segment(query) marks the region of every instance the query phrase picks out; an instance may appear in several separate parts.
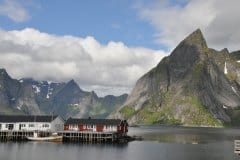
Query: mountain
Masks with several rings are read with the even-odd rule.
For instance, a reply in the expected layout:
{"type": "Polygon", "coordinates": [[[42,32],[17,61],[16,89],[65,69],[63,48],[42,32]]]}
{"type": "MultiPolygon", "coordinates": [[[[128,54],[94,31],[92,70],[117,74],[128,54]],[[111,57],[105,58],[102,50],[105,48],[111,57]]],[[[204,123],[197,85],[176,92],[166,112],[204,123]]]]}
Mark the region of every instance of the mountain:
{"type": "Polygon", "coordinates": [[[67,82],[60,83],[48,81],[37,81],[31,78],[24,78],[19,80],[13,79],[9,76],[5,69],[0,69],[0,113],[3,114],[58,114],[66,118],[71,116],[74,117],[88,117],[90,116],[98,118],[105,118],[113,111],[124,103],[127,97],[126,94],[119,96],[114,96],[110,95],[103,97],[98,97],[95,92],[87,92],[82,90],[74,80],[67,82]]]}
{"type": "Polygon", "coordinates": [[[131,124],[178,124],[190,126],[212,126],[235,125],[240,125],[240,51],[231,53],[226,49],[219,51],[209,48],[199,28],[187,37],[174,49],[170,55],[162,59],[158,65],[143,76],[138,80],[134,88],[124,104],[118,109],[112,113],[110,117],[121,118],[126,118],[131,124]]]}

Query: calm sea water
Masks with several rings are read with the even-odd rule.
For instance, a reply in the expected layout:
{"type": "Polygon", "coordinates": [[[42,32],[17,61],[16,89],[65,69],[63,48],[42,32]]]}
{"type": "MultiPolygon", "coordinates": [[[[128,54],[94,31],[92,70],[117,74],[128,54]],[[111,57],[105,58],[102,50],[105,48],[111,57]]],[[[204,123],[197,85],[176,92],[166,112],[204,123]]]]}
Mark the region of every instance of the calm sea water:
{"type": "Polygon", "coordinates": [[[127,144],[68,144],[44,142],[28,142],[20,143],[12,142],[0,143],[0,160],[74,160],[237,160],[239,157],[233,153],[234,149],[233,143],[234,139],[240,139],[240,129],[224,129],[202,128],[167,127],[160,126],[147,126],[143,127],[130,128],[129,135],[135,135],[142,136],[145,140],[131,142],[127,144]]]}

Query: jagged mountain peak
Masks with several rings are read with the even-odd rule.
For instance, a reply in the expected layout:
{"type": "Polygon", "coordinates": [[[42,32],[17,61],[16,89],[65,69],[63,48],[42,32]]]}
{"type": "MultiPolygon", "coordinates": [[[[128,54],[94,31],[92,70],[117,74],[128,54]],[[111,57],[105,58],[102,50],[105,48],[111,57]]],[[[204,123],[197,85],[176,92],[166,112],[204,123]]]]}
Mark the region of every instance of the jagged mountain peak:
{"type": "Polygon", "coordinates": [[[91,96],[95,98],[98,98],[97,94],[93,91],[91,91],[91,96]]]}
{"type": "Polygon", "coordinates": [[[78,86],[78,85],[73,79],[68,82],[66,83],[70,85],[74,85],[78,86]]]}
{"type": "Polygon", "coordinates": [[[200,58],[204,58],[205,57],[204,54],[208,49],[207,43],[200,29],[198,29],[189,35],[182,41],[179,44],[173,51],[170,56],[170,60],[171,59],[175,62],[173,63],[179,62],[180,64],[182,60],[184,61],[183,63],[186,63],[186,61],[190,62],[190,63],[200,58]]]}
{"type": "Polygon", "coordinates": [[[74,88],[78,90],[82,91],[82,90],[76,82],[72,79],[72,81],[71,79],[68,83],[67,81],[66,87],[69,88],[74,88]]]}
{"type": "Polygon", "coordinates": [[[220,52],[227,54],[229,54],[229,50],[226,48],[222,49],[220,52]]]}
{"type": "Polygon", "coordinates": [[[182,41],[179,44],[172,52],[170,57],[175,61],[179,61],[184,60],[193,61],[200,58],[204,58],[205,57],[204,54],[208,49],[207,43],[200,29],[198,29],[189,35],[182,41]]]}
{"type": "Polygon", "coordinates": [[[6,77],[10,78],[10,77],[4,68],[0,68],[0,76],[6,77]]]}
{"type": "Polygon", "coordinates": [[[198,29],[185,38],[173,51],[170,55],[162,59],[158,66],[151,70],[138,80],[135,86],[124,105],[111,115],[112,117],[119,118],[126,118],[131,123],[147,124],[158,123],[174,124],[215,126],[220,126],[224,124],[240,124],[239,115],[237,110],[240,105],[240,71],[239,67],[240,59],[240,52],[229,53],[227,49],[220,51],[208,48],[206,41],[200,29],[198,29]]]}
{"type": "Polygon", "coordinates": [[[24,83],[31,83],[35,81],[33,78],[22,78],[18,80],[19,82],[24,83]]]}
{"type": "Polygon", "coordinates": [[[185,43],[189,45],[193,45],[198,47],[199,49],[208,48],[206,41],[200,29],[198,29],[192,33],[183,40],[182,43],[185,43]]]}
{"type": "Polygon", "coordinates": [[[200,29],[198,29],[189,35],[182,41],[180,43],[172,52],[169,57],[167,57],[161,61],[157,67],[159,70],[159,68],[163,68],[164,65],[167,70],[168,77],[170,77],[168,81],[177,81],[193,68],[197,62],[208,59],[208,55],[209,49],[207,45],[206,41],[200,29]]]}
{"type": "Polygon", "coordinates": [[[76,83],[74,79],[72,79],[67,83],[76,83]]]}
{"type": "Polygon", "coordinates": [[[0,74],[6,74],[7,73],[5,69],[4,68],[0,68],[0,74]]]}

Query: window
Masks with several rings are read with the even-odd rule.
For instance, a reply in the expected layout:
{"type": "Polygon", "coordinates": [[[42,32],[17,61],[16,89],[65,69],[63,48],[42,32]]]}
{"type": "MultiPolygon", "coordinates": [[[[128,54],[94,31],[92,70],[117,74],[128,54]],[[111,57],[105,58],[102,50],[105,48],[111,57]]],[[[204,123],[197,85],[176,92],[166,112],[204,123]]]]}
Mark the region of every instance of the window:
{"type": "Polygon", "coordinates": [[[94,125],[87,125],[88,130],[89,129],[93,129],[94,127],[94,125]]]}
{"type": "Polygon", "coordinates": [[[7,123],[6,128],[8,128],[8,130],[13,130],[14,126],[14,124],[8,124],[7,123]]]}
{"type": "Polygon", "coordinates": [[[49,128],[49,124],[43,124],[42,127],[45,128],[49,128]]]}
{"type": "Polygon", "coordinates": [[[29,124],[30,129],[31,128],[36,126],[33,124],[29,124]]]}
{"type": "Polygon", "coordinates": [[[26,124],[19,124],[20,127],[23,128],[21,127],[26,127],[26,124]]]}
{"type": "Polygon", "coordinates": [[[0,131],[2,127],[2,124],[0,124],[0,131]]]}

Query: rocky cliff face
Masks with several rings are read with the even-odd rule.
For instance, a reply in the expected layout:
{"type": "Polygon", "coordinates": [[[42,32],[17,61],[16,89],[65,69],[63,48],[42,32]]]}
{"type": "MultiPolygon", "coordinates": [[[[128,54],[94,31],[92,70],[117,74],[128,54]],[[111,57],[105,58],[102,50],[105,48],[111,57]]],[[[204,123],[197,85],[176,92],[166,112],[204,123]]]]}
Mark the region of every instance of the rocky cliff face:
{"type": "Polygon", "coordinates": [[[127,95],[117,96],[111,96],[99,97],[93,92],[87,92],[82,90],[74,80],[72,80],[66,83],[60,83],[48,81],[36,81],[30,78],[25,78],[18,80],[12,79],[7,73],[5,69],[0,69],[0,110],[1,114],[58,114],[66,118],[71,116],[74,117],[86,117],[91,116],[93,117],[104,118],[110,114],[114,110],[125,102],[127,95]]]}
{"type": "Polygon", "coordinates": [[[164,58],[157,66],[147,73],[137,81],[136,85],[130,95],[129,95],[125,104],[112,114],[111,117],[128,119],[130,123],[145,124],[161,123],[168,124],[178,124],[204,126],[220,126],[228,124],[238,124],[240,121],[238,120],[240,101],[240,62],[239,52],[229,53],[227,49],[220,51],[208,48],[207,44],[200,30],[198,29],[190,35],[177,46],[169,56],[164,58]]]}
{"type": "Polygon", "coordinates": [[[15,112],[20,114],[20,113],[24,112],[30,114],[38,114],[41,112],[40,111],[37,104],[36,103],[33,98],[35,96],[32,92],[32,88],[21,84],[18,80],[12,79],[7,73],[5,69],[0,69],[0,106],[1,110],[0,112],[6,112],[10,114],[15,112]]]}

